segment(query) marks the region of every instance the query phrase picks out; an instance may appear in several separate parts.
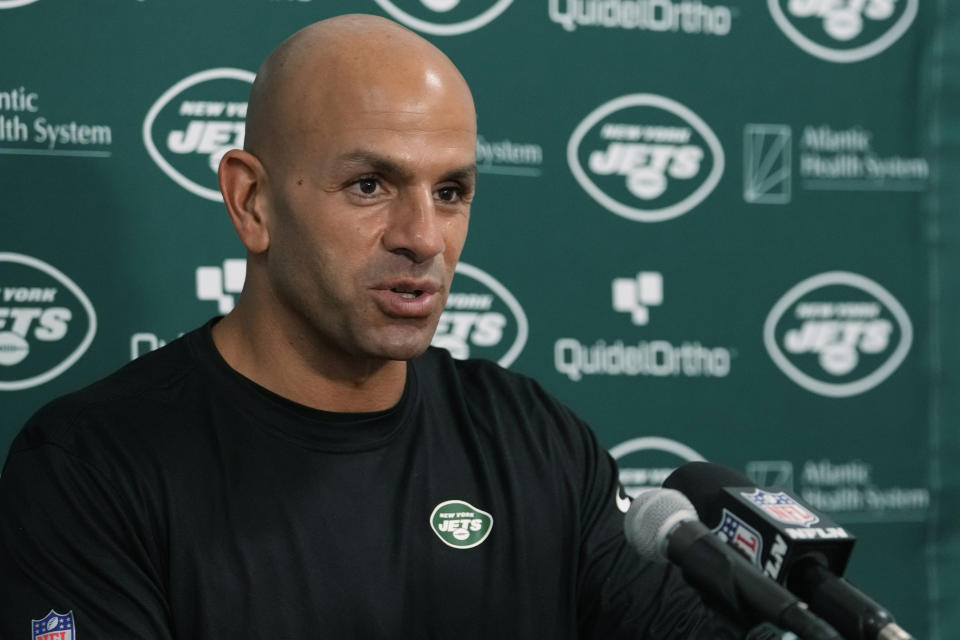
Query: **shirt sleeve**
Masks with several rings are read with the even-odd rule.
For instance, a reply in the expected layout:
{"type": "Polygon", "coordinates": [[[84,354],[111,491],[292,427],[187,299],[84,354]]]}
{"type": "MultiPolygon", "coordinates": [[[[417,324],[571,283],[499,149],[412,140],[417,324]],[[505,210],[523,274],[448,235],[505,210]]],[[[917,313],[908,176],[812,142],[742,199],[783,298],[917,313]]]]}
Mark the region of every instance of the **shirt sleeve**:
{"type": "Polygon", "coordinates": [[[746,637],[744,630],[706,607],[698,594],[683,579],[679,569],[667,563],[652,563],[640,558],[627,542],[623,530],[622,494],[615,462],[597,443],[591,431],[584,425],[584,457],[583,470],[581,570],[577,587],[578,591],[580,637],[601,639],[640,638],[663,640],[697,639],[726,640],[746,637]]]}
{"type": "Polygon", "coordinates": [[[34,623],[52,612],[61,618],[72,616],[73,635],[64,637],[163,640],[171,638],[161,573],[151,562],[133,506],[118,497],[118,489],[104,473],[57,443],[25,443],[22,433],[12,448],[0,479],[0,594],[0,637],[13,640],[34,638],[34,623]]]}

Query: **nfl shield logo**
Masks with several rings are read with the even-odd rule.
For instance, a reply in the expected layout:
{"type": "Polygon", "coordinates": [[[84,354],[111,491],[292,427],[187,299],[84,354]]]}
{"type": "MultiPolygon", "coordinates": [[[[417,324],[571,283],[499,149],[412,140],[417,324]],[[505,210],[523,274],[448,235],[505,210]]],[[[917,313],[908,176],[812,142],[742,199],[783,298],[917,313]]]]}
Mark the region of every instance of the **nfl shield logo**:
{"type": "Polygon", "coordinates": [[[760,566],[760,554],[762,550],[762,539],[757,531],[741,519],[724,508],[722,522],[711,531],[725,541],[733,545],[746,555],[753,564],[760,566]]]}
{"type": "Polygon", "coordinates": [[[819,521],[819,517],[814,514],[787,494],[783,492],[776,493],[755,489],[753,493],[740,493],[743,497],[755,504],[777,520],[788,524],[804,526],[809,526],[819,521]]]}
{"type": "Polygon", "coordinates": [[[32,640],[75,640],[74,620],[72,610],[65,614],[59,614],[52,609],[46,616],[39,620],[32,620],[32,640]]]}

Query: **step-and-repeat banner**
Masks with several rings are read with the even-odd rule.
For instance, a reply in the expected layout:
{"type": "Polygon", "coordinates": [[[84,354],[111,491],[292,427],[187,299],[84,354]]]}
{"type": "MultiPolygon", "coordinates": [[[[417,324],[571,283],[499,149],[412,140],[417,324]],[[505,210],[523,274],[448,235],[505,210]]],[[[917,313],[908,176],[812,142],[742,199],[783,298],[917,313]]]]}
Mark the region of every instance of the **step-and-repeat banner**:
{"type": "Polygon", "coordinates": [[[658,485],[673,467],[704,458],[739,469],[758,483],[785,485],[859,537],[846,576],[881,602],[918,638],[955,638],[960,631],[960,549],[958,437],[960,186],[960,11],[943,0],[253,0],[67,2],[63,0],[0,0],[0,456],[29,415],[52,397],[77,388],[230,309],[243,283],[246,265],[216,187],[216,167],[224,150],[242,144],[249,88],[259,63],[280,40],[310,22],[341,13],[362,12],[392,17],[439,45],[463,71],[477,100],[479,185],[467,247],[434,342],[460,357],[484,357],[535,377],[590,422],[618,462],[629,491],[658,485]]]}

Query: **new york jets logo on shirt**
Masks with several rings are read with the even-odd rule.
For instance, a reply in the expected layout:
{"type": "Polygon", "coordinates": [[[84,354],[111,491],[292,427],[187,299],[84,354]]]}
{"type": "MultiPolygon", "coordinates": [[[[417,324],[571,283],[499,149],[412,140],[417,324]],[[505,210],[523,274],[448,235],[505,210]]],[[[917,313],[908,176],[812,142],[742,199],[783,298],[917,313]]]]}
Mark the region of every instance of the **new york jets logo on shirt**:
{"type": "Polygon", "coordinates": [[[493,521],[492,515],[462,500],[447,500],[437,505],[431,515],[429,521],[432,529],[444,544],[454,548],[467,549],[475,547],[482,543],[489,535],[492,529],[493,521]]]}

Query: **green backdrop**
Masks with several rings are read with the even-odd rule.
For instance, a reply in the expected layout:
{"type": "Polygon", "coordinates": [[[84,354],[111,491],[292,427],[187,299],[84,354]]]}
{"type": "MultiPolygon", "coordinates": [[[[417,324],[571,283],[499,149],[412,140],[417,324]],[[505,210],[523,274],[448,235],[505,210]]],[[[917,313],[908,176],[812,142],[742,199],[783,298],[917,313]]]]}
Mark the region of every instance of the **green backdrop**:
{"type": "Polygon", "coordinates": [[[0,455],[28,416],[50,398],[77,388],[231,308],[244,276],[243,252],[217,196],[214,168],[223,150],[240,143],[249,82],[263,57],[288,34],[312,21],[351,11],[388,15],[418,31],[448,53],[472,85],[478,107],[480,180],[467,247],[436,341],[457,355],[489,358],[535,377],[589,421],[620,463],[623,481],[632,490],[656,485],[682,461],[703,457],[743,470],[758,482],[785,484],[859,536],[847,577],[888,607],[916,638],[955,638],[960,631],[958,418],[960,223],[960,11],[945,0],[362,0],[137,1],[0,0],[0,455]]]}

